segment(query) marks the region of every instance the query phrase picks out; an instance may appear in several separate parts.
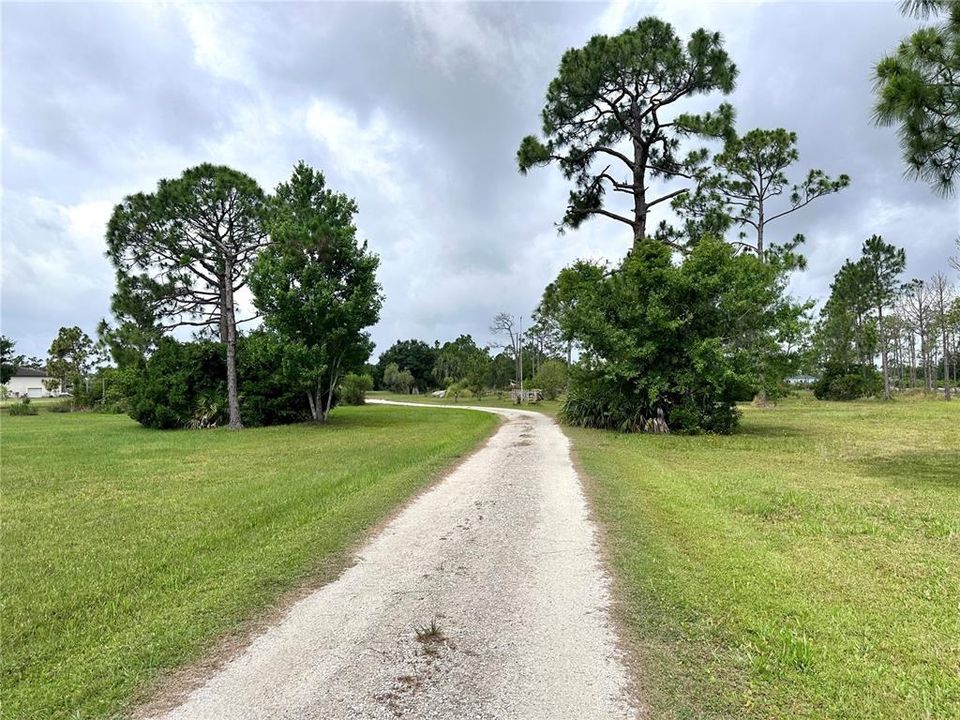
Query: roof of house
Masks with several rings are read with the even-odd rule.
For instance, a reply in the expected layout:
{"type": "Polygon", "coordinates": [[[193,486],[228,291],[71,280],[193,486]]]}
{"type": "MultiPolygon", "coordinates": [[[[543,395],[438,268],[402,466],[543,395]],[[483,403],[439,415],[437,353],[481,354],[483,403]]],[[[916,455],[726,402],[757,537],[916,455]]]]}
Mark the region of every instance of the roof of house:
{"type": "Polygon", "coordinates": [[[26,366],[20,366],[14,374],[14,377],[47,377],[47,373],[45,370],[38,368],[26,366]]]}

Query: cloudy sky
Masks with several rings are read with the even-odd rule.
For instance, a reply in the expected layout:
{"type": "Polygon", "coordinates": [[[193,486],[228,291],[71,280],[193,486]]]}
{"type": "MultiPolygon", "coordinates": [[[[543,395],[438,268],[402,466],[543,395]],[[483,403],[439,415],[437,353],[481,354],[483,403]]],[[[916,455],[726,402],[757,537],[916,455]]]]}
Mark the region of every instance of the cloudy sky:
{"type": "Polygon", "coordinates": [[[960,227],[960,205],[904,177],[894,132],[871,125],[871,67],[917,24],[898,15],[895,3],[661,3],[409,4],[2,4],[2,333],[17,339],[19,352],[43,355],[60,325],[79,325],[92,335],[98,320],[108,314],[113,275],[104,253],[104,227],[113,205],[131,192],[152,190],[157,181],[203,161],[227,164],[251,174],[269,191],[302,159],[323,170],[332,186],[358,199],[360,231],[383,261],[379,276],[388,299],[374,337],[381,351],[398,338],[448,339],[465,332],[485,343],[490,319],[498,310],[529,315],[546,283],[576,257],[619,259],[631,243],[622,226],[598,218],[579,231],[558,237],[554,224],[562,214],[568,188],[555,169],[541,169],[521,178],[513,159],[521,137],[537,130],[544,93],[563,51],[598,33],[617,33],[649,13],[666,18],[685,36],[699,27],[721,31],[741,74],[733,101],[740,129],[783,126],[799,133],[800,171],[813,167],[852,176],[852,187],[793,216],[773,233],[782,239],[804,231],[810,268],[792,281],[795,295],[822,296],[838,266],[873,232],[907,249],[909,275],[923,277],[944,266],[960,227]]]}

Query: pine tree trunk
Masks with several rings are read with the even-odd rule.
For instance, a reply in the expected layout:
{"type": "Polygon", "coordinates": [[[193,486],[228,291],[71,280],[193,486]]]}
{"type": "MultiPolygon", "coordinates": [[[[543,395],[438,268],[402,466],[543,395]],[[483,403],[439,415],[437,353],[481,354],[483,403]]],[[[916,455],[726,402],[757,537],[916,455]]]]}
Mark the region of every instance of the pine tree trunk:
{"type": "Polygon", "coordinates": [[[882,306],[878,306],[878,330],[881,349],[881,361],[884,384],[884,398],[889,401],[892,397],[887,364],[887,345],[883,325],[882,306]]]}
{"type": "Polygon", "coordinates": [[[951,400],[951,387],[949,367],[950,357],[950,352],[949,347],[948,336],[945,327],[942,332],[943,352],[944,384],[944,399],[948,401],[951,400]]]}
{"type": "Polygon", "coordinates": [[[237,334],[232,282],[232,260],[228,259],[224,266],[224,320],[223,324],[226,336],[227,392],[228,396],[229,428],[237,430],[242,429],[238,392],[236,361],[237,334]]]}

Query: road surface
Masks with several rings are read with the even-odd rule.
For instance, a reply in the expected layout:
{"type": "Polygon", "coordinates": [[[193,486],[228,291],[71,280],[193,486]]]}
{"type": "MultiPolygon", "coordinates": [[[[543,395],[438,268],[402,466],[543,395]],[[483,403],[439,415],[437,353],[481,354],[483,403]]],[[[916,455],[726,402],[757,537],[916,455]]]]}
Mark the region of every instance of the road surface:
{"type": "Polygon", "coordinates": [[[357,562],[337,579],[294,604],[287,613],[174,708],[156,716],[166,720],[388,718],[563,720],[609,720],[636,716],[629,699],[628,676],[610,620],[610,584],[600,559],[593,525],[565,435],[549,417],[528,411],[476,408],[498,413],[507,420],[487,443],[440,482],[414,500],[360,550],[357,562]]]}

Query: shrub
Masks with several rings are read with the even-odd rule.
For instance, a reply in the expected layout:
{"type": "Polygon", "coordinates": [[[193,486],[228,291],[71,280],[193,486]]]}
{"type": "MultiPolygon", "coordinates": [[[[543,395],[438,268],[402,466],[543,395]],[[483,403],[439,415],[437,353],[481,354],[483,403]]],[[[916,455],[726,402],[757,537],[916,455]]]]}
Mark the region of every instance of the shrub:
{"type": "Polygon", "coordinates": [[[74,409],[73,402],[69,399],[65,399],[54,403],[50,403],[46,408],[48,412],[59,413],[71,413],[74,409]]]}
{"type": "Polygon", "coordinates": [[[816,398],[823,400],[848,401],[878,395],[882,391],[883,383],[881,374],[871,365],[848,364],[842,363],[827,363],[820,378],[813,386],[813,391],[816,398]]]}
{"type": "Polygon", "coordinates": [[[341,382],[340,387],[340,396],[343,402],[348,405],[362,405],[365,403],[366,393],[373,389],[373,380],[371,376],[367,374],[350,373],[345,376],[341,382]]]}
{"type": "Polygon", "coordinates": [[[762,262],[750,254],[736,254],[729,244],[706,236],[676,265],[668,247],[656,240],[645,240],[634,247],[621,265],[613,271],[583,263],[563,271],[554,285],[566,310],[562,320],[564,333],[577,339],[582,349],[581,361],[571,373],[561,418],[571,424],[628,431],[648,429],[662,415],[669,428],[680,432],[730,433],[740,418],[734,402],[747,388],[758,389],[769,369],[767,360],[776,349],[778,328],[795,310],[785,292],[787,260],[762,262]]]}
{"type": "MultiPolygon", "coordinates": [[[[309,403],[304,392],[298,391],[297,365],[285,362],[286,346],[276,334],[263,330],[257,330],[240,338],[238,344],[238,380],[241,409],[241,420],[245,426],[264,426],[300,422],[311,419],[309,403]]],[[[334,392],[331,403],[336,406],[337,396],[334,392]]],[[[328,396],[322,398],[325,403],[328,396]]],[[[220,397],[225,401],[225,394],[220,397]]]]}
{"type": "Polygon", "coordinates": [[[38,414],[38,409],[33,405],[32,405],[29,397],[23,397],[20,401],[9,408],[9,414],[13,416],[32,416],[38,414]]]}
{"type": "Polygon", "coordinates": [[[568,370],[566,364],[559,360],[547,360],[541,366],[533,379],[532,386],[543,391],[545,398],[549,400],[554,400],[562,394],[567,387],[568,379],[568,370]]]}
{"type": "Polygon", "coordinates": [[[208,341],[189,342],[185,343],[167,337],[162,339],[142,370],[136,390],[131,402],[130,415],[141,424],[151,428],[164,429],[189,427],[194,420],[201,397],[226,397],[224,349],[220,344],[208,341]]]}
{"type": "Polygon", "coordinates": [[[450,384],[447,388],[445,398],[452,398],[456,402],[458,401],[466,389],[465,382],[461,381],[450,384]]]}
{"type": "Polygon", "coordinates": [[[396,363],[389,363],[384,370],[383,379],[383,386],[394,392],[406,394],[409,393],[414,383],[414,378],[409,370],[401,370],[396,363]]]}
{"type": "MultiPolygon", "coordinates": [[[[171,338],[164,338],[143,368],[136,372],[133,378],[122,378],[122,384],[132,387],[128,414],[143,425],[157,429],[214,427],[224,423],[226,415],[225,351],[222,345],[212,341],[179,342],[171,338]]],[[[309,407],[304,395],[292,389],[294,385],[284,372],[284,345],[275,335],[264,331],[256,331],[238,341],[237,363],[242,422],[248,426],[261,426],[304,421],[310,417],[309,407]]]]}

